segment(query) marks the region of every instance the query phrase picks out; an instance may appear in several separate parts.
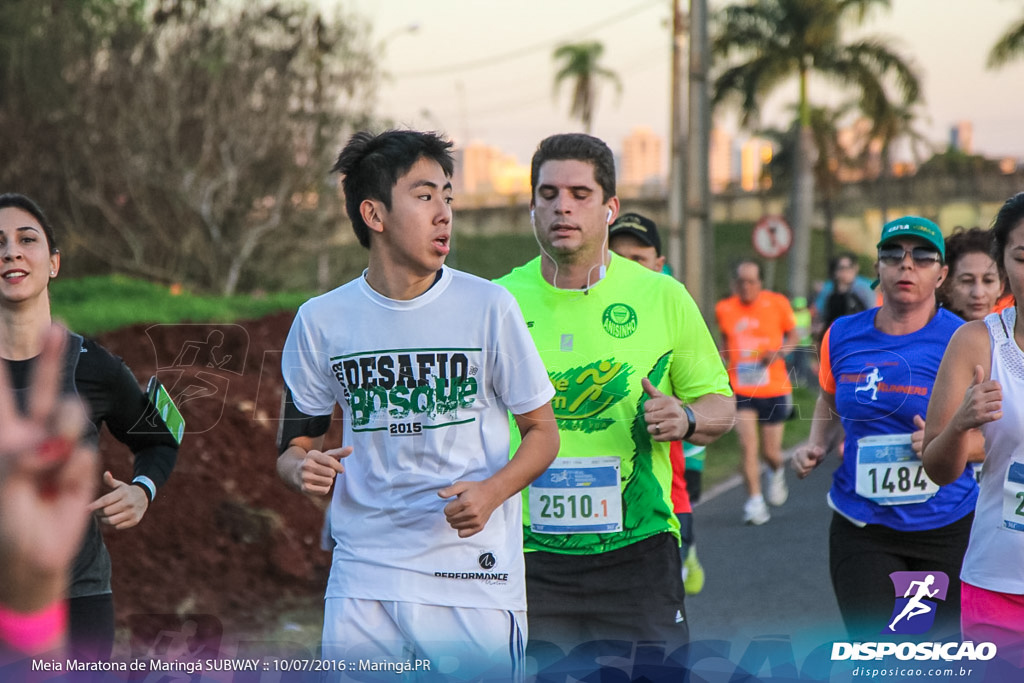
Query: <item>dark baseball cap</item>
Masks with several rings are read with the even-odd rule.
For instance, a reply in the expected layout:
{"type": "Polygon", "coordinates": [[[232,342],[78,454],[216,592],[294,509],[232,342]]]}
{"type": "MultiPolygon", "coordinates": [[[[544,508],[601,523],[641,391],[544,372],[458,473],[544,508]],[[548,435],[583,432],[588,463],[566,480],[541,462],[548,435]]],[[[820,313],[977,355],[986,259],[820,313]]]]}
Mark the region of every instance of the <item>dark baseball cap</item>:
{"type": "Polygon", "coordinates": [[[609,227],[609,238],[619,235],[631,235],[644,244],[655,248],[657,255],[661,256],[661,243],[656,224],[650,219],[634,212],[620,215],[609,227]]]}

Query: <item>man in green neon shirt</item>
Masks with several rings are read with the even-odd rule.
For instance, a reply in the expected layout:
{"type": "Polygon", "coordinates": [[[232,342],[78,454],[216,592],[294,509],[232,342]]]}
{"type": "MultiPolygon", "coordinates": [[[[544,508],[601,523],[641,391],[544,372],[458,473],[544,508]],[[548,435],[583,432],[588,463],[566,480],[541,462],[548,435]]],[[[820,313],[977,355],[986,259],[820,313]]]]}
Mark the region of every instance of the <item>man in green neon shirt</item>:
{"type": "Polygon", "coordinates": [[[680,644],[688,639],[678,548],[678,523],[671,508],[669,442],[710,443],[733,427],[735,408],[728,379],[712,337],[695,303],[681,284],[608,251],[608,226],[618,213],[613,155],[605,143],[587,134],[554,135],[541,142],[531,162],[531,215],[542,255],[497,281],[515,295],[557,393],[552,402],[562,441],[557,461],[523,494],[529,629],[531,640],[553,642],[565,647],[594,640],[652,640],[680,644]]]}

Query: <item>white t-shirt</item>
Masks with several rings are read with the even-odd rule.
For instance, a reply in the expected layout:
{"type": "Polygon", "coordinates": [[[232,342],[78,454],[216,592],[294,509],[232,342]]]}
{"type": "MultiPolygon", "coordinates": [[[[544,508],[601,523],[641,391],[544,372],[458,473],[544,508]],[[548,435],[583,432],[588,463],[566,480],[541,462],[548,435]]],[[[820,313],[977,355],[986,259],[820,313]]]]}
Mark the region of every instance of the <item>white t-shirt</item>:
{"type": "Polygon", "coordinates": [[[410,301],[395,301],[376,293],[362,276],[301,306],[289,333],[282,362],[283,375],[298,410],[310,415],[328,415],[337,401],[344,414],[344,443],[355,449],[343,462],[345,473],[337,477],[330,512],[335,549],[327,596],[401,601],[474,608],[525,609],[525,598],[520,496],[513,495],[493,513],[483,531],[464,540],[447,524],[438,491],[458,481],[481,481],[508,464],[510,443],[508,411],[519,415],[541,407],[555,394],[514,298],[504,288],[474,276],[443,267],[441,278],[427,292],[410,301]]]}

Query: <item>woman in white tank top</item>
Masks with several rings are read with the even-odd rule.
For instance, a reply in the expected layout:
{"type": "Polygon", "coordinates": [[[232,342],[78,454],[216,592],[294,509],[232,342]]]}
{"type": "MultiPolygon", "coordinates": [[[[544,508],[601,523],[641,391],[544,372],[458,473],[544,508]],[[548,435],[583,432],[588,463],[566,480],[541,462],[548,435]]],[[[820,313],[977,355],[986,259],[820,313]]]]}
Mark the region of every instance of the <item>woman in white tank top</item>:
{"type": "Polygon", "coordinates": [[[940,486],[957,477],[965,468],[970,444],[985,439],[985,465],[970,541],[962,569],[962,630],[964,640],[994,642],[1002,658],[1024,667],[1024,350],[1024,235],[1024,192],[1008,199],[999,212],[992,228],[992,255],[1001,271],[1005,273],[1017,305],[961,327],[952,338],[941,363],[928,411],[922,459],[928,476],[940,486]]]}

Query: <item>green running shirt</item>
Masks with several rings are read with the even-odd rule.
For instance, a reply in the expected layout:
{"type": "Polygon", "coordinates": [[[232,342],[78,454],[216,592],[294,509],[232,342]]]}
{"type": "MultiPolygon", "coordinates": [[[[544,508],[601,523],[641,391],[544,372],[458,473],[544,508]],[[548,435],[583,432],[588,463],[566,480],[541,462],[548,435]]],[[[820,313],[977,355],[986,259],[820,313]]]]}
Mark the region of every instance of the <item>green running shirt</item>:
{"type": "Polygon", "coordinates": [[[644,393],[640,381],[646,376],[661,391],[689,403],[709,393],[731,395],[728,377],[706,323],[682,283],[613,254],[606,276],[586,292],[553,288],[540,274],[540,256],[496,281],[515,295],[556,392],[552,403],[562,439],[558,458],[549,471],[523,492],[525,549],[580,555],[608,552],[667,531],[678,537],[678,522],[672,511],[669,443],[652,441],[643,418],[644,393]],[[618,456],[621,481],[621,519],[615,509],[619,502],[588,496],[588,486],[609,486],[601,471],[557,471],[564,459],[618,456]],[[621,522],[621,530],[589,533],[574,525],[574,533],[550,532],[565,526],[567,518],[605,521],[609,507],[613,518],[621,522]],[[544,509],[534,509],[531,527],[530,490],[543,487],[546,498],[535,492],[535,502],[544,509]],[[575,481],[575,488],[560,491],[567,478],[575,481]],[[550,521],[546,534],[537,531],[550,521]]]}

